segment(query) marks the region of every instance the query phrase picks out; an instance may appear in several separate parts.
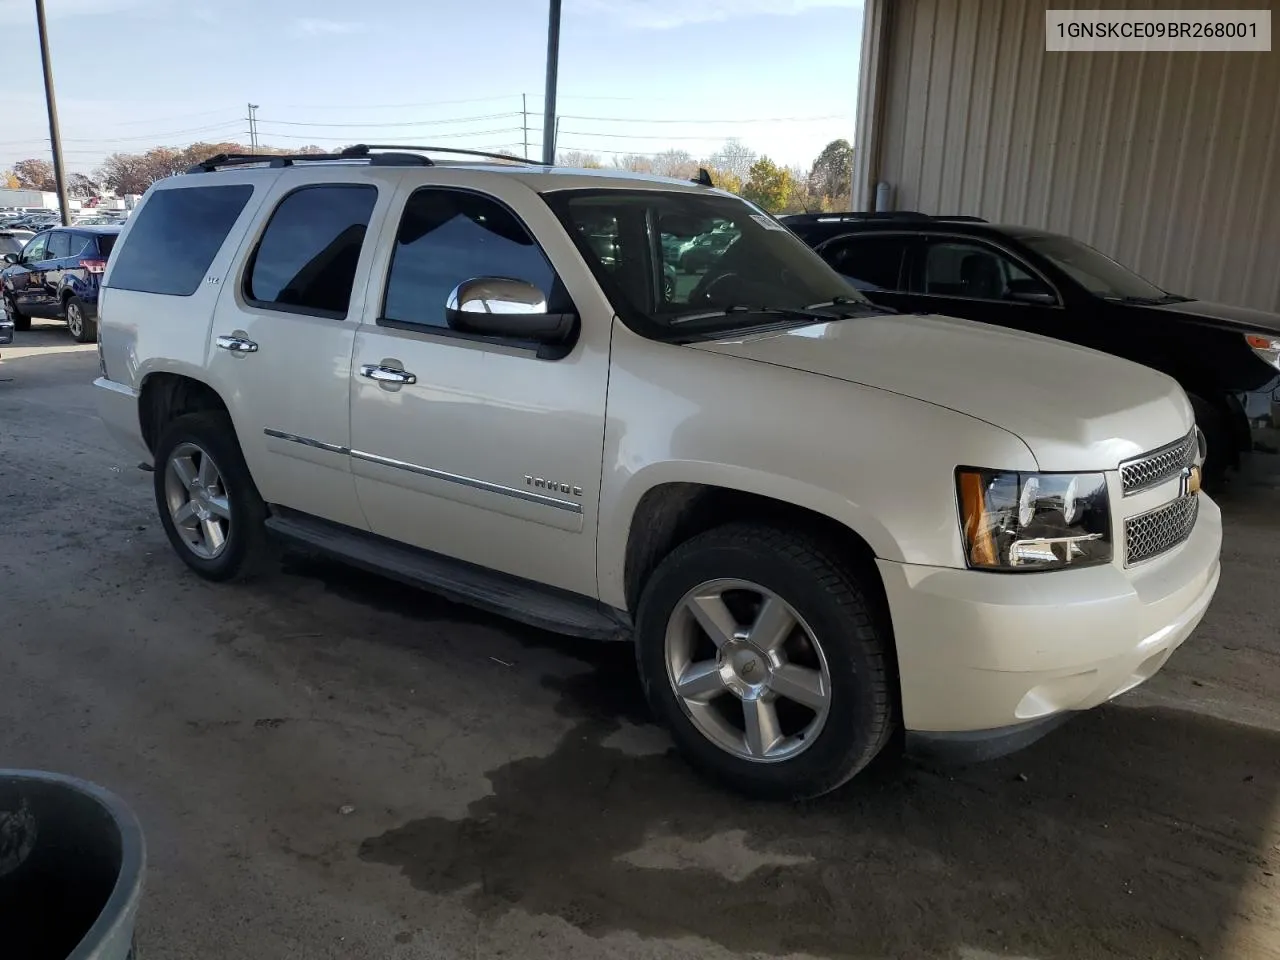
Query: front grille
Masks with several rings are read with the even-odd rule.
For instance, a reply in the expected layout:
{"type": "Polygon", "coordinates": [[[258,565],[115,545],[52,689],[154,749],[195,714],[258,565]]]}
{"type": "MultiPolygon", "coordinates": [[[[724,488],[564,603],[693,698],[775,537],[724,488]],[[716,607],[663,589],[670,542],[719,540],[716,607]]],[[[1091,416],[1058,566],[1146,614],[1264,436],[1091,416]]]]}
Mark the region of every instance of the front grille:
{"type": "Polygon", "coordinates": [[[1123,494],[1127,496],[1170,479],[1194,464],[1198,450],[1198,438],[1194,428],[1188,435],[1179,440],[1138,457],[1120,464],[1123,494]]]}
{"type": "Polygon", "coordinates": [[[1188,539],[1195,525],[1198,514],[1199,496],[1193,493],[1179,498],[1149,512],[1125,520],[1126,556],[1126,567],[1156,557],[1188,539]]]}

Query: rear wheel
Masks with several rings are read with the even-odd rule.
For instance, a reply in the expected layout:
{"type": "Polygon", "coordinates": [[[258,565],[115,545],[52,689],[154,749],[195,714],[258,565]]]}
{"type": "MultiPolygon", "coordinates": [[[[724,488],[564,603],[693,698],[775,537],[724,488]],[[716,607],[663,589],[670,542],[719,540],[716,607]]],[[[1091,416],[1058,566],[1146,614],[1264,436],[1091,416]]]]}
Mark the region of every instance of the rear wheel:
{"type": "Polygon", "coordinates": [[[13,322],[15,330],[22,332],[29,331],[31,327],[31,318],[19,311],[12,297],[6,294],[4,297],[4,303],[7,316],[13,322]]]}
{"type": "Polygon", "coordinates": [[[229,415],[221,411],[206,411],[178,417],[163,433],[155,451],[154,489],[161,520],[172,546],[187,565],[201,576],[217,581],[247,577],[259,572],[271,556],[264,526],[267,511],[242,456],[229,415]]]}
{"type": "Polygon", "coordinates": [[[891,738],[895,715],[887,632],[877,624],[856,572],[808,536],[760,525],[734,524],[698,536],[676,549],[653,573],[641,599],[637,621],[637,651],[641,675],[651,705],[694,766],[742,792],[761,797],[792,800],[816,796],[838,787],[867,765],[891,738]]]}
{"type": "Polygon", "coordinates": [[[65,307],[65,315],[68,329],[74,339],[78,342],[84,343],[96,340],[97,332],[96,321],[90,317],[87,306],[79,297],[71,296],[67,301],[65,307]]]}

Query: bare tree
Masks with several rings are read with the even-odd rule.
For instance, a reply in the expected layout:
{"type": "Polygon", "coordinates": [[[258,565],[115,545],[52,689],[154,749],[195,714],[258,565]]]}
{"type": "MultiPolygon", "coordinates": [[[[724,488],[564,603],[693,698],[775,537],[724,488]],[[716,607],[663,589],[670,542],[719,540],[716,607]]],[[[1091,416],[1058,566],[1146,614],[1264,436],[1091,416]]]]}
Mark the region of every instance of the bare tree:
{"type": "Polygon", "coordinates": [[[557,161],[560,166],[594,169],[603,167],[598,155],[578,150],[560,151],[557,161]]]}
{"type": "Polygon", "coordinates": [[[19,161],[13,165],[13,172],[17,178],[21,189],[45,191],[51,191],[57,189],[52,164],[46,160],[33,158],[19,161]]]}
{"type": "Polygon", "coordinates": [[[614,168],[639,173],[654,173],[654,162],[650,157],[639,154],[629,154],[621,156],[613,156],[612,163],[614,168]]]}
{"type": "Polygon", "coordinates": [[[68,178],[68,195],[80,199],[85,199],[96,196],[101,192],[100,185],[83,173],[71,173],[68,178]]]}
{"type": "Polygon", "coordinates": [[[680,149],[670,149],[655,155],[652,160],[651,170],[655,175],[686,179],[696,175],[698,167],[697,163],[687,151],[680,149]]]}
{"type": "Polygon", "coordinates": [[[711,166],[731,174],[744,184],[750,178],[751,170],[757,159],[757,154],[738,139],[734,138],[726,141],[722,148],[710,156],[709,161],[711,166]]]}

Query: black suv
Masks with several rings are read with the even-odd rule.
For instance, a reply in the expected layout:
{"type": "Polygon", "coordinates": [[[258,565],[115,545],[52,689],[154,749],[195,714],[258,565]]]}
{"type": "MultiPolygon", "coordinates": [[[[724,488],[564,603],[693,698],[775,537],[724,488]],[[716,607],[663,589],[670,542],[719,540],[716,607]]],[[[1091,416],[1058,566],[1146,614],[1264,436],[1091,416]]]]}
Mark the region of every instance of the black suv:
{"type": "Polygon", "coordinates": [[[1175,378],[1188,393],[1208,442],[1210,475],[1237,464],[1242,451],[1280,452],[1280,314],[1199,301],[1163,290],[1089,246],[1072,238],[1026,227],[994,225],[975,217],[936,217],[918,213],[897,212],[888,214],[842,213],[783,216],[780,220],[872,301],[901,311],[944,314],[1015,328],[1087,346],[1153,367],[1175,378]]]}

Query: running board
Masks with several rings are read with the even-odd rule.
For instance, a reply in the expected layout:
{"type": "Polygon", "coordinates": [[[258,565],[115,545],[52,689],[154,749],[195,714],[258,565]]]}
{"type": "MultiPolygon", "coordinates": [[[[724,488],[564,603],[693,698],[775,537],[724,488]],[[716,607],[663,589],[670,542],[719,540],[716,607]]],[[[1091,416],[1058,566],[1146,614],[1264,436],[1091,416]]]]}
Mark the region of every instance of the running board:
{"type": "Polygon", "coordinates": [[[543,630],[584,638],[611,640],[631,639],[630,616],[591,599],[419,549],[281,507],[272,506],[273,514],[264,523],[272,535],[293,545],[319,552],[355,566],[437,594],[452,601],[475,606],[543,630]]]}

